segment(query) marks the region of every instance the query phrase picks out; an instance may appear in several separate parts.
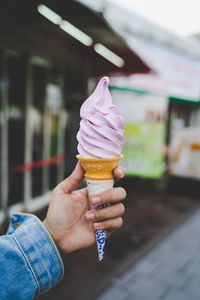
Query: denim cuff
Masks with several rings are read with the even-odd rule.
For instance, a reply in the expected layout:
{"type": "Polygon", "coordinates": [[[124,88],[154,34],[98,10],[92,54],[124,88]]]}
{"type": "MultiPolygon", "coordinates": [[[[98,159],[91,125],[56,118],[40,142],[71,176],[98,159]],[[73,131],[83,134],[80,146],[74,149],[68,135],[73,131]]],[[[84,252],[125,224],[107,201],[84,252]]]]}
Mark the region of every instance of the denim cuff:
{"type": "Polygon", "coordinates": [[[18,246],[26,260],[28,264],[36,283],[38,288],[37,295],[39,295],[45,292],[61,280],[64,274],[64,269],[63,265],[62,260],[53,240],[48,232],[40,220],[36,216],[29,214],[14,214],[10,216],[10,225],[8,229],[8,234],[12,234],[18,246]]]}

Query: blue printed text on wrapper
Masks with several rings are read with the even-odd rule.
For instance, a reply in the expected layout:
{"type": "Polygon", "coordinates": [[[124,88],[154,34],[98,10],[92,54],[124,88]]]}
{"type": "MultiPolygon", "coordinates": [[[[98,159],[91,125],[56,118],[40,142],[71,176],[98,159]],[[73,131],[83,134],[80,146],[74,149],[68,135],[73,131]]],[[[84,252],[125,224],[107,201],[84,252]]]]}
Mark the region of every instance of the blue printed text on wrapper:
{"type": "MultiPolygon", "coordinates": [[[[98,254],[99,261],[102,261],[103,260],[105,244],[106,242],[106,230],[100,230],[96,229],[95,232],[97,244],[98,254]]],[[[108,205],[102,205],[98,206],[91,206],[91,209],[97,209],[106,207],[108,205]]]]}

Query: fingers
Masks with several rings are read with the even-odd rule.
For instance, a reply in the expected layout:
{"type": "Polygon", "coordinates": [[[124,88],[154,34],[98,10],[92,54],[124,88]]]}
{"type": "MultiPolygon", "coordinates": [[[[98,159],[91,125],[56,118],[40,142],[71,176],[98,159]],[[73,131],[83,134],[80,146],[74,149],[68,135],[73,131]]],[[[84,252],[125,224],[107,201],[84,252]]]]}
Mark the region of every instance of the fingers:
{"type": "Polygon", "coordinates": [[[92,205],[96,206],[104,204],[113,203],[118,202],[125,199],[126,197],[126,191],[121,187],[115,187],[117,188],[113,188],[98,194],[90,198],[90,201],[92,205]]]}
{"type": "Polygon", "coordinates": [[[117,182],[125,176],[125,170],[121,167],[119,167],[115,169],[114,170],[115,184],[117,182]]]}
{"type": "Polygon", "coordinates": [[[118,217],[123,215],[125,211],[124,205],[121,203],[119,203],[112,206],[110,206],[100,209],[92,210],[88,212],[86,216],[88,220],[94,221],[100,221],[104,220],[118,217]]]}
{"type": "Polygon", "coordinates": [[[119,217],[117,218],[108,220],[101,222],[94,223],[93,225],[95,229],[104,230],[114,231],[118,229],[123,225],[123,221],[121,217],[119,217]]]}
{"type": "Polygon", "coordinates": [[[84,178],[84,172],[81,166],[80,162],[78,162],[74,170],[71,175],[61,182],[56,188],[56,190],[60,190],[66,193],[68,193],[72,191],[81,184],[81,183],[84,178]]]}
{"type": "Polygon", "coordinates": [[[121,203],[117,203],[117,204],[100,209],[92,210],[88,212],[87,212],[86,216],[87,220],[93,222],[94,229],[103,229],[111,231],[113,231],[121,227],[123,223],[121,216],[124,214],[125,210],[124,205],[121,203]]]}

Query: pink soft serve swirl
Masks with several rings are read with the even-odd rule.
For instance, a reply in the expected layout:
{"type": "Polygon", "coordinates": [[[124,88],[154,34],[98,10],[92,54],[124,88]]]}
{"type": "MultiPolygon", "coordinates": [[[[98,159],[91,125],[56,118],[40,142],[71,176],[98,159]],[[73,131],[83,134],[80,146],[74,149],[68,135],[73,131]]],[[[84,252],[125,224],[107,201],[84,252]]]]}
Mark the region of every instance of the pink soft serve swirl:
{"type": "Polygon", "coordinates": [[[112,99],[110,93],[108,89],[109,81],[109,77],[103,77],[99,82],[95,90],[91,96],[89,96],[83,104],[80,111],[81,120],[80,124],[80,128],[77,135],[78,145],[78,151],[80,156],[90,158],[108,158],[117,157],[121,155],[121,148],[120,146],[123,140],[124,127],[124,123],[123,119],[119,110],[116,106],[112,104],[112,99]]]}

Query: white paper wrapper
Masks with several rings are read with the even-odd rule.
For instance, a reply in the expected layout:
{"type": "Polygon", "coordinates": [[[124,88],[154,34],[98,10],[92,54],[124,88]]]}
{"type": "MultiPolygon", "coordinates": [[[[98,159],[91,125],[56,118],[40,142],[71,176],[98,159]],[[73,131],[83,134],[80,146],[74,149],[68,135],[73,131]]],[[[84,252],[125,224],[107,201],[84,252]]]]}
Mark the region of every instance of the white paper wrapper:
{"type": "MultiPolygon", "coordinates": [[[[107,180],[93,180],[87,179],[87,182],[89,197],[91,197],[94,195],[109,189],[113,187],[114,180],[113,179],[107,180]]],[[[106,230],[95,230],[97,245],[99,262],[103,260],[105,244],[106,242],[106,230]]],[[[107,205],[99,206],[91,206],[91,209],[96,209],[101,208],[106,206],[107,205]]]]}

